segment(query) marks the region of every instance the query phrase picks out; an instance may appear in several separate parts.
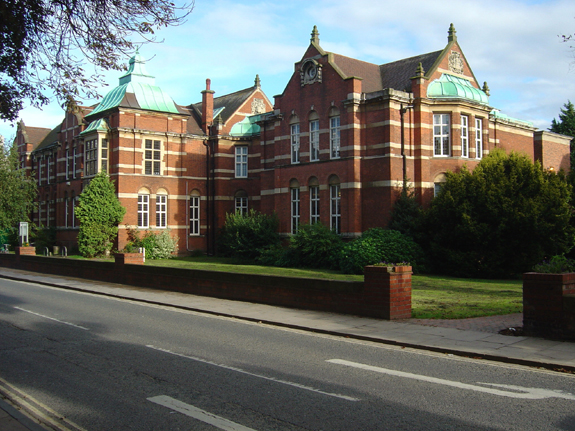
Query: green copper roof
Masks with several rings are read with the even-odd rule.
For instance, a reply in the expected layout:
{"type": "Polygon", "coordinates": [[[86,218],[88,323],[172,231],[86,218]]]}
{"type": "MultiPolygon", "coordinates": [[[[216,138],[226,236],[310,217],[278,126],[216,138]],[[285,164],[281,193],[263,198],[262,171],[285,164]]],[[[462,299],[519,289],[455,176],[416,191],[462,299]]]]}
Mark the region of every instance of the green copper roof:
{"type": "Polygon", "coordinates": [[[499,111],[495,109],[491,111],[490,115],[497,119],[501,119],[508,122],[517,123],[526,126],[534,127],[533,123],[528,121],[521,120],[510,117],[505,114],[504,114],[499,111]]]}
{"type": "Polygon", "coordinates": [[[84,135],[94,131],[101,131],[106,132],[110,129],[106,121],[102,118],[101,118],[97,120],[89,124],[89,125],[84,131],[80,133],[80,135],[84,135]]]}
{"type": "Polygon", "coordinates": [[[233,125],[230,132],[230,136],[245,137],[255,135],[260,133],[260,126],[255,123],[260,120],[264,114],[259,114],[257,115],[248,116],[243,120],[233,125]]]}
{"type": "Polygon", "coordinates": [[[108,93],[94,110],[88,115],[90,116],[106,110],[120,106],[127,93],[132,93],[135,97],[138,106],[128,103],[128,106],[145,110],[174,113],[179,112],[170,96],[155,84],[155,78],[147,73],[144,60],[140,54],[136,52],[136,55],[130,59],[128,71],[124,75],[119,78],[119,85],[108,93]]]}
{"type": "Polygon", "coordinates": [[[470,81],[466,79],[447,74],[443,74],[440,78],[433,81],[429,85],[427,91],[427,96],[430,98],[459,98],[474,101],[483,104],[488,104],[489,99],[486,93],[479,89],[473,87],[470,81]]]}

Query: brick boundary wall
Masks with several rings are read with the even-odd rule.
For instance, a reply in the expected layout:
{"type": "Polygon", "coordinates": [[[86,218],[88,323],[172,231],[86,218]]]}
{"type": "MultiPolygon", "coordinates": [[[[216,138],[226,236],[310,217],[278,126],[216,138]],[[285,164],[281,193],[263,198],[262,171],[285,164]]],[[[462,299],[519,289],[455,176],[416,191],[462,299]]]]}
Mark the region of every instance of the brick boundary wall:
{"type": "Polygon", "coordinates": [[[9,254],[0,256],[0,266],[22,270],[109,282],[205,296],[305,309],[327,311],[393,320],[411,317],[411,266],[395,267],[390,273],[387,267],[369,266],[365,268],[365,282],[356,282],[246,274],[159,267],[112,262],[83,261],[54,257],[28,256],[17,256],[9,254]]]}
{"type": "Polygon", "coordinates": [[[554,274],[532,273],[523,274],[523,315],[524,331],[527,335],[544,336],[548,338],[569,339],[575,339],[575,273],[554,274]]]}

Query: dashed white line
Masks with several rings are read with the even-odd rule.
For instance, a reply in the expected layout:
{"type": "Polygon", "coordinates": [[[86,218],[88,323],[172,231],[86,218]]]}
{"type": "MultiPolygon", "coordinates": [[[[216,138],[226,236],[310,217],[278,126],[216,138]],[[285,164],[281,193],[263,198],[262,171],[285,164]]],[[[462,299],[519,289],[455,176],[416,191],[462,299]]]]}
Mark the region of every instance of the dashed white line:
{"type": "Polygon", "coordinates": [[[224,418],[203,410],[191,405],[165,395],[161,395],[159,396],[147,398],[147,400],[184,414],[188,416],[226,431],[256,431],[251,428],[246,427],[228,420],[224,418]]]}
{"type": "Polygon", "coordinates": [[[272,377],[252,373],[239,368],[217,363],[207,360],[174,352],[169,350],[156,347],[148,344],[146,347],[159,351],[177,356],[222,368],[255,377],[291,386],[321,394],[351,401],[360,401],[360,399],[340,394],[327,392],[318,389],[293,382],[283,380],[272,377]]]}
{"type": "Polygon", "coordinates": [[[64,321],[44,315],[28,310],[18,307],[13,307],[16,309],[44,318],[58,322],[64,324],[78,328],[84,330],[89,330],[89,328],[88,328],[68,322],[64,321]]]}
{"type": "Polygon", "coordinates": [[[533,399],[560,398],[575,401],[575,395],[559,390],[552,390],[540,388],[529,388],[511,385],[507,385],[491,383],[484,383],[478,382],[477,384],[502,388],[510,391],[495,389],[432,377],[404,372],[348,361],[340,359],[332,359],[325,362],[327,362],[351,367],[399,377],[406,378],[438,384],[495,395],[521,399],[533,399]]]}

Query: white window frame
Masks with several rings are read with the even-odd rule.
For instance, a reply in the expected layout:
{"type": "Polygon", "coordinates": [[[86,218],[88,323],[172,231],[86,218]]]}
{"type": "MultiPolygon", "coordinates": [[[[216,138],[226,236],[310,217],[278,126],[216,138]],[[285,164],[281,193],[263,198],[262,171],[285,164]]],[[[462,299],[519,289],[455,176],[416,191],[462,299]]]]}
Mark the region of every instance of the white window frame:
{"type": "Polygon", "coordinates": [[[73,147],[72,165],[72,178],[75,179],[76,177],[76,147],[73,147]]]}
{"type": "Polygon", "coordinates": [[[340,158],[340,116],[335,116],[330,118],[330,159],[336,159],[340,158]]]}
{"type": "Polygon", "coordinates": [[[65,228],[68,228],[69,226],[68,217],[69,219],[69,198],[67,197],[65,198],[64,213],[65,222],[64,224],[65,228]]]}
{"type": "Polygon", "coordinates": [[[462,115],[461,118],[461,155],[464,159],[469,157],[469,117],[466,115],[462,115]]]}
{"type": "Polygon", "coordinates": [[[341,233],[341,186],[338,184],[330,186],[330,228],[334,231],[339,234],[341,233]]]}
{"type": "Polygon", "coordinates": [[[235,197],[235,212],[238,213],[238,212],[245,216],[246,215],[248,214],[248,200],[247,196],[239,196],[235,197]]]}
{"type": "Polygon", "coordinates": [[[476,153],[476,157],[477,159],[481,159],[483,154],[483,120],[479,118],[475,118],[475,139],[476,153]]]}
{"type": "Polygon", "coordinates": [[[311,120],[309,123],[309,131],[310,153],[310,161],[319,161],[319,120],[311,120]]]}
{"type": "Polygon", "coordinates": [[[139,228],[149,228],[149,194],[138,194],[138,198],[137,217],[138,217],[137,226],[139,228]]]}
{"type": "Polygon", "coordinates": [[[70,163],[69,160],[69,149],[66,149],[65,152],[65,180],[69,180],[69,167],[70,163]]]}
{"type": "Polygon", "coordinates": [[[167,227],[167,212],[168,196],[164,194],[156,194],[156,209],[155,207],[156,214],[156,227],[162,229],[167,227]]]}
{"type": "Polygon", "coordinates": [[[51,163],[52,155],[50,154],[49,153],[46,157],[46,184],[50,184],[51,170],[51,163]]]}
{"type": "Polygon", "coordinates": [[[72,222],[71,227],[74,228],[76,227],[75,218],[75,208],[77,200],[75,196],[72,196],[71,200],[72,216],[71,220],[72,222]]]}
{"type": "Polygon", "coordinates": [[[300,188],[290,188],[291,206],[291,233],[296,234],[299,228],[300,222],[300,188]]]}
{"type": "Polygon", "coordinates": [[[100,170],[103,172],[108,173],[109,166],[108,162],[109,154],[109,145],[108,140],[103,138],[102,140],[101,138],[100,149],[100,170]]]}
{"type": "Polygon", "coordinates": [[[248,146],[235,146],[235,178],[248,178],[248,146]]]}
{"type": "Polygon", "coordinates": [[[433,139],[434,157],[447,157],[451,155],[451,144],[450,121],[450,114],[433,114],[433,139]]]}
{"type": "Polygon", "coordinates": [[[320,203],[319,186],[309,186],[310,206],[310,224],[314,224],[320,222],[320,203]]]}
{"type": "Polygon", "coordinates": [[[143,152],[144,165],[143,167],[144,175],[161,175],[162,173],[161,165],[162,155],[162,141],[153,139],[144,139],[144,154],[143,152]]]}
{"type": "Polygon", "coordinates": [[[44,166],[44,157],[42,156],[41,155],[38,159],[38,184],[41,185],[43,184],[44,166]]]}
{"type": "Polygon", "coordinates": [[[293,164],[300,163],[300,123],[290,124],[290,131],[291,153],[291,163],[293,164]]]}
{"type": "Polygon", "coordinates": [[[192,195],[191,194],[189,203],[190,215],[190,235],[196,236],[200,236],[200,196],[192,195]]]}

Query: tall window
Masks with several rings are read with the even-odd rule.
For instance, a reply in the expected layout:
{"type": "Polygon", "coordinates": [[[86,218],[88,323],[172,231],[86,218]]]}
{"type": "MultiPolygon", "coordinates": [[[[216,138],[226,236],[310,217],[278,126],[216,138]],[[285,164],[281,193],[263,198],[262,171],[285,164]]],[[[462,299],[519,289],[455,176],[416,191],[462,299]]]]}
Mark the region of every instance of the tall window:
{"type": "Polygon", "coordinates": [[[449,114],[433,114],[433,127],[434,149],[434,156],[450,156],[450,118],[449,114]]]}
{"type": "Polygon", "coordinates": [[[331,184],[330,187],[330,225],[331,229],[337,233],[341,233],[341,189],[339,184],[331,184]]]}
{"type": "Polygon", "coordinates": [[[310,224],[316,223],[320,221],[320,216],[319,185],[310,185],[309,189],[310,199],[310,224]]]}
{"type": "Polygon", "coordinates": [[[248,213],[248,200],[247,193],[244,191],[240,191],[236,193],[235,198],[235,212],[243,215],[247,215],[248,213]]]}
{"type": "Polygon", "coordinates": [[[147,175],[161,175],[161,141],[155,140],[145,139],[144,162],[144,173],[147,175]]]}
{"type": "Polygon", "coordinates": [[[476,158],[480,159],[482,158],[483,150],[483,136],[482,119],[476,119],[475,122],[475,136],[476,154],[476,158]]]}
{"type": "Polygon", "coordinates": [[[298,230],[300,221],[300,188],[291,188],[291,233],[296,234],[298,230]]]}
{"type": "Polygon", "coordinates": [[[291,121],[290,128],[291,150],[291,163],[299,163],[300,159],[300,126],[298,122],[294,123],[294,121],[298,121],[297,117],[293,117],[291,121]]]}
{"type": "Polygon", "coordinates": [[[190,235],[200,235],[200,196],[195,194],[190,196],[189,208],[190,210],[190,235]]]}
{"type": "Polygon", "coordinates": [[[149,195],[145,194],[138,194],[138,209],[137,213],[138,217],[138,228],[149,228],[149,195]]]}
{"type": "Polygon", "coordinates": [[[71,165],[72,171],[72,178],[76,178],[76,147],[73,148],[72,157],[72,161],[71,165]]]}
{"type": "Polygon", "coordinates": [[[335,116],[330,118],[330,156],[333,160],[340,157],[340,116],[335,116]]]}
{"type": "Polygon", "coordinates": [[[310,161],[319,161],[319,120],[314,118],[316,118],[318,114],[314,112],[310,117],[311,121],[309,123],[309,130],[310,152],[310,161]]]}
{"type": "Polygon", "coordinates": [[[106,139],[102,139],[101,142],[101,155],[100,153],[101,171],[104,172],[108,173],[108,140],[106,139]]]}
{"type": "Polygon", "coordinates": [[[76,225],[75,210],[76,200],[74,192],[72,192],[70,203],[71,207],[71,226],[73,229],[76,225]]]}
{"type": "Polygon", "coordinates": [[[98,139],[93,139],[85,142],[84,149],[84,176],[92,176],[97,173],[98,149],[98,139]]]}
{"type": "Polygon", "coordinates": [[[46,157],[46,183],[49,184],[50,184],[51,180],[52,162],[52,156],[51,154],[46,157]]]}
{"type": "Polygon", "coordinates": [[[248,174],[248,169],[247,171],[248,163],[248,146],[235,146],[235,174],[236,178],[247,178],[248,174]]]}
{"type": "Polygon", "coordinates": [[[43,184],[44,170],[44,162],[43,157],[40,157],[38,160],[38,181],[39,185],[43,184]]]}
{"type": "MultiPolygon", "coordinates": [[[[65,179],[68,180],[69,178],[69,167],[70,163],[69,158],[69,149],[66,149],[65,152],[65,179]]],[[[67,225],[66,226],[67,228],[67,225]]]]}
{"type": "Polygon", "coordinates": [[[160,195],[156,195],[156,228],[167,228],[167,195],[160,195]]]}
{"type": "Polygon", "coordinates": [[[46,195],[46,225],[47,227],[50,226],[50,202],[49,197],[50,196],[46,195]]]}
{"type": "Polygon", "coordinates": [[[67,229],[69,225],[69,200],[67,194],[67,192],[65,192],[65,196],[64,201],[65,205],[64,206],[64,225],[67,229]]]}
{"type": "Polygon", "coordinates": [[[462,115],[461,118],[461,157],[469,157],[469,120],[468,116],[462,115]]]}

